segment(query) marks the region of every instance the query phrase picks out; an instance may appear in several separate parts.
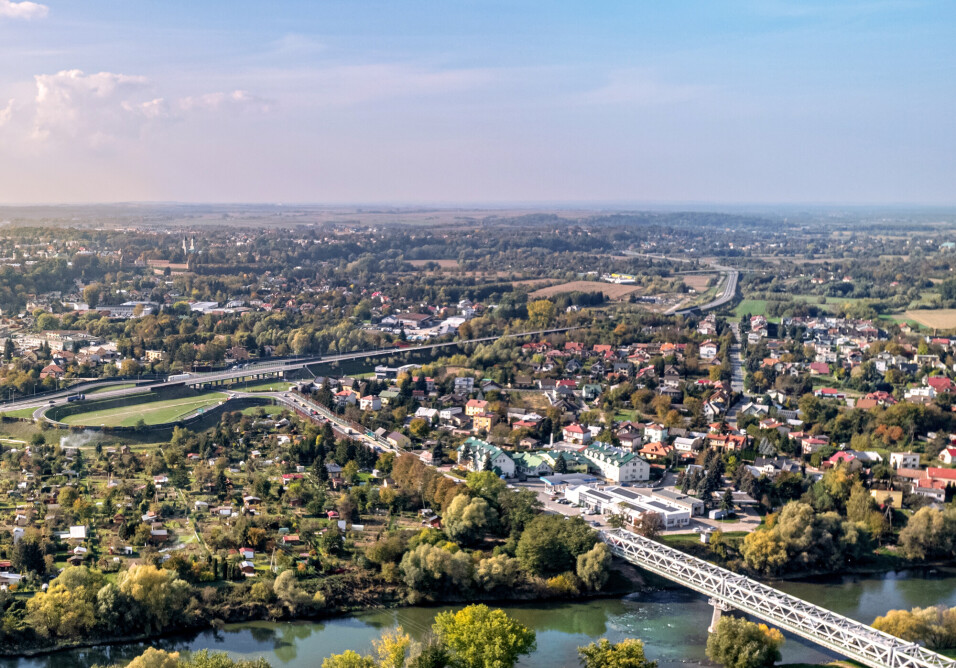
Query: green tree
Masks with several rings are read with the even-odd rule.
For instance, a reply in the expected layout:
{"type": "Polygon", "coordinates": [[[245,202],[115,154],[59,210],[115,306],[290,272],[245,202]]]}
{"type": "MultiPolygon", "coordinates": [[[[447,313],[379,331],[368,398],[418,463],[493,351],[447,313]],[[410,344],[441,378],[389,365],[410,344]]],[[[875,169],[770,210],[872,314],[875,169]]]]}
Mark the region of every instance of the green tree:
{"type": "Polygon", "coordinates": [[[273,591],[280,601],[286,605],[289,609],[294,611],[309,605],[312,601],[311,597],[299,585],[295,573],[291,570],[285,570],[278,575],[273,584],[273,591]]]}
{"type": "Polygon", "coordinates": [[[777,534],[769,530],[758,530],[750,533],[745,536],[741,552],[747,565],[756,570],[769,574],[778,573],[788,562],[788,556],[786,548],[777,534]]]}
{"type": "Polygon", "coordinates": [[[539,513],[542,505],[535,492],[529,489],[523,489],[515,491],[507,489],[500,493],[497,497],[503,528],[514,536],[518,536],[524,529],[539,513]]]}
{"type": "Polygon", "coordinates": [[[496,589],[509,589],[514,587],[521,575],[520,561],[504,554],[499,554],[479,561],[476,571],[476,580],[479,586],[488,591],[496,589]]]}
{"type": "Polygon", "coordinates": [[[322,668],[377,668],[376,663],[372,657],[361,655],[352,650],[347,650],[340,654],[330,656],[323,660],[322,664],[322,668]]]}
{"type": "Polygon", "coordinates": [[[497,609],[493,610],[484,605],[470,605],[456,612],[449,611],[440,613],[436,616],[433,628],[437,636],[451,652],[454,665],[463,668],[511,668],[521,656],[533,652],[536,647],[535,632],[506,615],[504,611],[497,609]]]}
{"type": "Polygon", "coordinates": [[[177,578],[175,571],[160,569],[148,564],[139,564],[132,567],[121,575],[118,584],[120,592],[137,604],[142,613],[145,629],[149,632],[167,627],[173,619],[180,617],[184,614],[186,604],[189,599],[190,587],[185,581],[177,578]]]}
{"type": "Polygon", "coordinates": [[[555,316],[555,303],[549,300],[544,299],[530,302],[527,304],[528,318],[532,327],[546,327],[551,324],[555,316]]]}
{"type": "Polygon", "coordinates": [[[611,555],[605,543],[598,542],[587,552],[577,556],[576,573],[587,588],[593,591],[597,591],[603,588],[607,581],[611,562],[611,555]]]}
{"type": "Polygon", "coordinates": [[[406,585],[419,592],[427,593],[443,589],[459,591],[470,586],[472,582],[473,562],[466,552],[451,552],[434,545],[423,543],[406,552],[401,561],[400,566],[406,585]]]}
{"type": "Polygon", "coordinates": [[[458,494],[452,501],[445,513],[443,520],[446,532],[451,539],[463,544],[469,544],[480,538],[493,522],[493,512],[485,499],[480,497],[471,498],[464,494],[458,494]]]}
{"type": "Polygon", "coordinates": [[[490,503],[494,503],[498,500],[502,493],[507,490],[507,483],[499,477],[492,471],[481,471],[477,472],[469,473],[466,480],[466,486],[476,494],[490,503]]]}
{"type": "Polygon", "coordinates": [[[848,519],[854,522],[866,522],[871,512],[876,510],[876,503],[870,494],[858,480],[852,486],[846,508],[848,519]]]}
{"type": "Polygon", "coordinates": [[[927,506],[920,509],[911,516],[899,536],[899,545],[907,559],[922,560],[952,555],[956,538],[956,510],[952,509],[941,511],[927,506]]]}
{"type": "Polygon", "coordinates": [[[598,540],[597,535],[579,516],[567,519],[559,515],[538,515],[526,528],[518,542],[516,556],[526,571],[539,576],[550,576],[576,569],[577,557],[591,549],[598,540]]]}
{"type": "Polygon", "coordinates": [[[729,616],[722,616],[715,630],[708,638],[706,646],[706,653],[709,658],[727,668],[765,668],[771,666],[781,658],[780,649],[784,641],[782,633],[775,629],[740,618],[729,616]]]}
{"type": "Polygon", "coordinates": [[[586,646],[578,648],[578,653],[585,668],[656,668],[658,662],[646,660],[642,641],[630,638],[618,643],[613,644],[603,637],[597,642],[593,642],[586,646]]]}

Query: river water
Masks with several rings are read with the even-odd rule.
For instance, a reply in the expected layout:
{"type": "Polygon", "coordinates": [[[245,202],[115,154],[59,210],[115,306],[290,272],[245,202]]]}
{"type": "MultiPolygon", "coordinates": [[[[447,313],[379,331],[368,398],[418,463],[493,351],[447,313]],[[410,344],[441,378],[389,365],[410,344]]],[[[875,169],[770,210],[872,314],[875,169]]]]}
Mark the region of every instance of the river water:
{"type": "MultiPolygon", "coordinates": [[[[520,666],[553,668],[578,665],[576,648],[603,637],[615,642],[630,637],[643,639],[648,657],[659,661],[662,668],[707,663],[704,651],[711,610],[704,596],[661,582],[659,587],[624,597],[563,604],[524,604],[504,607],[511,615],[537,632],[537,651],[522,661],[520,666]]],[[[236,658],[266,657],[274,668],[309,668],[320,666],[323,657],[349,649],[371,651],[371,641],[384,630],[399,625],[416,638],[428,631],[434,615],[446,607],[412,607],[396,610],[371,612],[329,621],[280,623],[262,622],[230,625],[219,631],[206,631],[188,636],[156,640],[151,646],[187,652],[205,649],[228,652],[236,658]]],[[[871,576],[847,576],[827,579],[778,582],[775,586],[804,599],[866,623],[888,610],[941,604],[956,607],[956,569],[939,569],[927,572],[910,571],[871,576]]],[[[68,651],[30,659],[0,659],[0,668],[73,668],[124,662],[143,651],[145,645],[137,644],[68,651]]],[[[837,656],[789,634],[783,650],[783,663],[826,663],[837,656]]]]}

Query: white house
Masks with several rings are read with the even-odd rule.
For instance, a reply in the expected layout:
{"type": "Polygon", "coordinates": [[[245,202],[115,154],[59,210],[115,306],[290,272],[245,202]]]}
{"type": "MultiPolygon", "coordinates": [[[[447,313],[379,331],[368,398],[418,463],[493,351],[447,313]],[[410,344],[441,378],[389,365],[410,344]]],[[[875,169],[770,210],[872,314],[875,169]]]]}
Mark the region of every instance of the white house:
{"type": "Polygon", "coordinates": [[[644,432],[645,440],[648,442],[665,442],[668,437],[668,428],[662,424],[654,423],[645,424],[644,432]]]}
{"type": "MultiPolygon", "coordinates": [[[[953,464],[956,460],[956,448],[947,448],[941,451],[939,458],[940,461],[946,464],[953,464]]],[[[905,467],[908,468],[918,468],[918,457],[917,460],[917,465],[912,467],[905,467]]]]}
{"type": "Polygon", "coordinates": [[[360,409],[364,411],[377,411],[381,409],[381,399],[377,396],[372,395],[362,396],[359,402],[360,409]]]}
{"type": "Polygon", "coordinates": [[[564,440],[570,443],[581,445],[587,444],[591,439],[591,431],[576,422],[562,429],[562,431],[564,440]]]}
{"type": "Polygon", "coordinates": [[[717,356],[718,352],[718,346],[715,342],[708,340],[701,344],[699,348],[699,354],[702,359],[711,359],[717,356]]]}
{"type": "Polygon", "coordinates": [[[592,444],[582,452],[583,456],[597,468],[606,479],[615,482],[647,481],[650,476],[650,466],[646,461],[636,454],[628,453],[612,446],[598,442],[592,444]]]}
{"type": "Polygon", "coordinates": [[[498,470],[502,476],[507,478],[514,477],[516,468],[513,460],[508,454],[499,448],[480,439],[472,437],[466,440],[458,449],[457,463],[465,466],[468,470],[476,472],[486,470],[498,470]]]}
{"type": "Polygon", "coordinates": [[[469,376],[462,377],[456,377],[454,381],[454,392],[457,394],[468,394],[472,392],[474,388],[474,378],[469,376]]]}

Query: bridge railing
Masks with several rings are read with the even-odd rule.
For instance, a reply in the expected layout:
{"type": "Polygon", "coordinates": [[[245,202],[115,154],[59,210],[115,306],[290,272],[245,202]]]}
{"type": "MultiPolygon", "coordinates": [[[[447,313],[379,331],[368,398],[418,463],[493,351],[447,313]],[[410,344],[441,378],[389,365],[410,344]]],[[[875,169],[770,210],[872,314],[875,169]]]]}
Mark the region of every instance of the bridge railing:
{"type": "Polygon", "coordinates": [[[656,574],[707,595],[717,602],[755,616],[816,643],[875,668],[956,668],[956,661],[805,601],[757,581],[624,530],[601,531],[601,538],[616,555],[656,574]]]}

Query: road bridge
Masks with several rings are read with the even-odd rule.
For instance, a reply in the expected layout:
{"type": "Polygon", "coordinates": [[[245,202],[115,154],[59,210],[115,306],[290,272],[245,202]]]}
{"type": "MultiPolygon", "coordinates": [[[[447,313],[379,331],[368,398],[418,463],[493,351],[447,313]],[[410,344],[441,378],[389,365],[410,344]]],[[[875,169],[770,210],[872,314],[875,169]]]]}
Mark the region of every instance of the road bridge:
{"type": "MultiPolygon", "coordinates": [[[[444,347],[493,342],[502,338],[517,338],[531,336],[542,336],[572,331],[580,327],[564,327],[520,332],[399,348],[386,348],[352,352],[335,355],[318,356],[250,363],[230,369],[217,371],[174,375],[162,380],[114,390],[103,388],[95,394],[90,395],[89,399],[106,399],[177,386],[218,386],[244,379],[256,379],[276,376],[280,377],[312,365],[439,349],[444,347]]],[[[61,403],[59,400],[83,391],[67,389],[59,392],[6,403],[0,409],[3,412],[26,408],[39,408],[61,403]]],[[[129,381],[116,381],[117,384],[129,384],[129,381]]]]}
{"type": "Polygon", "coordinates": [[[735,573],[633,533],[621,529],[601,531],[601,538],[614,554],[643,569],[708,596],[714,608],[711,632],[724,610],[735,609],[762,620],[872,668],[956,668],[956,661],[931,651],[915,643],[908,642],[790,595],[750,578],[735,573]]]}

